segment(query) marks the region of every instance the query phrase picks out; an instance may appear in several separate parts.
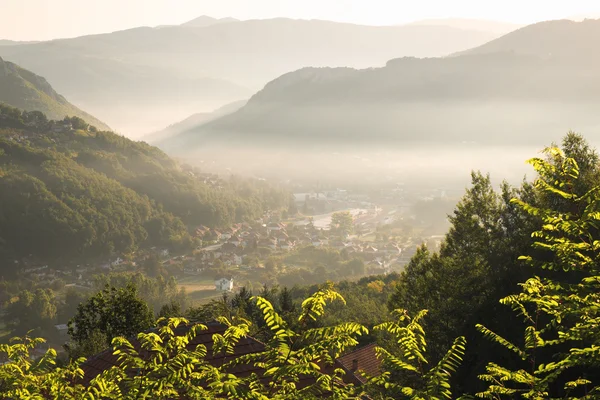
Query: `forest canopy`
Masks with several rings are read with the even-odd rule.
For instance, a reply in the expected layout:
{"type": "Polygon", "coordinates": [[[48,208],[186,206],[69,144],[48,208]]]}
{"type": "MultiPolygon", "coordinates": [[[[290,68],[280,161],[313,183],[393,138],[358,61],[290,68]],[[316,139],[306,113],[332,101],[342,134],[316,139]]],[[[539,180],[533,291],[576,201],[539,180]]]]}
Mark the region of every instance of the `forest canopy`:
{"type": "Polygon", "coordinates": [[[261,181],[232,177],[225,179],[205,174],[194,168],[179,164],[158,149],[143,142],[135,142],[111,132],[102,132],[77,117],[52,122],[41,112],[25,112],[0,104],[0,264],[29,257],[46,262],[108,257],[112,254],[126,254],[142,247],[159,246],[170,248],[189,247],[193,241],[189,233],[200,224],[213,227],[226,227],[236,222],[251,221],[261,217],[266,210],[275,210],[289,206],[289,193],[261,181]]]}

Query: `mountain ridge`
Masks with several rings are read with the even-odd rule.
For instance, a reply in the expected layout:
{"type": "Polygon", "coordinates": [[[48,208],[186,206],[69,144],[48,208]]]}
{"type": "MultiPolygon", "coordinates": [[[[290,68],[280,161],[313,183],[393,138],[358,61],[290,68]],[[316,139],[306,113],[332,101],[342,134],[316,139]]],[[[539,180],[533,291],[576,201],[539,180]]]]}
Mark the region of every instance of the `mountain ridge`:
{"type": "Polygon", "coordinates": [[[595,34],[600,35],[600,21],[578,23],[554,21],[523,28],[495,40],[501,43],[509,39],[511,43],[520,44],[514,51],[472,51],[446,58],[423,58],[405,57],[388,61],[385,67],[368,69],[332,68],[305,68],[280,76],[250,98],[246,106],[234,113],[210,122],[194,131],[186,132],[162,146],[174,152],[193,152],[201,141],[203,147],[210,145],[257,145],[290,147],[319,145],[336,146],[401,144],[413,141],[452,143],[464,141],[492,144],[506,144],[513,140],[541,145],[547,132],[596,129],[600,126],[593,111],[599,105],[600,79],[596,73],[600,58],[589,51],[597,43],[595,34]],[[544,55],[545,49],[539,50],[540,30],[562,37],[551,51],[555,56],[544,55]],[[588,39],[574,46],[575,38],[583,36],[588,39]],[[511,115],[511,121],[504,121],[502,115],[511,115]]]}
{"type": "Polygon", "coordinates": [[[445,55],[485,43],[498,35],[441,27],[376,27],[312,20],[271,19],[267,20],[252,20],[217,24],[205,27],[173,26],[159,28],[140,27],[117,32],[34,44],[0,47],[0,55],[44,76],[58,91],[120,131],[138,135],[156,130],[199,111],[210,110],[240,98],[247,98],[275,77],[305,66],[348,66],[363,68],[382,66],[391,58],[407,55],[427,57],[445,55]]]}
{"type": "Polygon", "coordinates": [[[74,116],[79,117],[87,122],[104,130],[111,130],[108,126],[96,118],[68,102],[66,98],[55,91],[46,79],[31,72],[9,61],[4,61],[0,56],[0,102],[28,111],[40,111],[48,115],[53,119],[61,119],[67,116],[74,116]]]}

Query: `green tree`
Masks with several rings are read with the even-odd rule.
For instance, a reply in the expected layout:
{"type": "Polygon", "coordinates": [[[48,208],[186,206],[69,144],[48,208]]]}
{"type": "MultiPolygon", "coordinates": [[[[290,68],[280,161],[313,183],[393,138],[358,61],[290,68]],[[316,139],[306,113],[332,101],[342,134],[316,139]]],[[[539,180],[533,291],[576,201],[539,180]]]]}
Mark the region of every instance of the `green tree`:
{"type": "Polygon", "coordinates": [[[341,236],[345,236],[353,232],[353,218],[351,213],[347,211],[333,213],[331,218],[330,229],[341,236]]]}
{"type": "Polygon", "coordinates": [[[552,147],[545,150],[548,159],[535,158],[530,161],[539,175],[534,185],[541,192],[559,201],[553,201],[542,207],[515,198],[513,202],[529,214],[541,217],[543,222],[541,229],[533,233],[536,240],[533,246],[539,251],[535,256],[525,255],[520,259],[543,272],[549,271],[551,275],[544,278],[536,276],[523,283],[521,293],[503,298],[500,302],[510,307],[524,320],[525,328],[522,339],[516,344],[479,323],[478,329],[489,339],[515,354],[522,361],[516,369],[490,362],[487,366],[487,373],[480,377],[489,385],[478,397],[494,399],[519,397],[532,399],[548,398],[591,399],[600,397],[599,373],[600,347],[600,333],[598,326],[600,319],[600,246],[599,240],[600,216],[600,186],[595,186],[583,194],[577,194],[585,184],[581,184],[580,179],[586,179],[574,158],[567,157],[559,148],[552,147]]]}
{"type": "Polygon", "coordinates": [[[57,310],[56,299],[54,293],[51,289],[37,289],[33,292],[26,290],[20,292],[16,301],[10,302],[6,308],[4,319],[6,323],[14,335],[22,335],[31,330],[35,330],[37,334],[46,334],[50,333],[53,326],[56,322],[57,310]]]}
{"type": "Polygon", "coordinates": [[[153,313],[146,303],[140,298],[136,287],[131,284],[123,288],[107,287],[93,296],[85,302],[78,306],[77,314],[69,321],[69,334],[74,341],[81,346],[90,338],[93,332],[98,331],[105,335],[107,347],[115,337],[120,336],[130,337],[153,326],[154,322],[153,313]]]}

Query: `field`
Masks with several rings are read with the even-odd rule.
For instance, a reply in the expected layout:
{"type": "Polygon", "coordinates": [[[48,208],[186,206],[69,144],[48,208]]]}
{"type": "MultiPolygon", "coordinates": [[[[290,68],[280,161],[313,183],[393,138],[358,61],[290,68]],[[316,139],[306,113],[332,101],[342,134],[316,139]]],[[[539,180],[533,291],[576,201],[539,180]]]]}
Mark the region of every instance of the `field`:
{"type": "Polygon", "coordinates": [[[202,304],[214,299],[221,297],[221,292],[216,290],[215,287],[214,280],[199,276],[185,276],[184,278],[178,279],[178,288],[184,288],[190,299],[194,305],[202,304]]]}

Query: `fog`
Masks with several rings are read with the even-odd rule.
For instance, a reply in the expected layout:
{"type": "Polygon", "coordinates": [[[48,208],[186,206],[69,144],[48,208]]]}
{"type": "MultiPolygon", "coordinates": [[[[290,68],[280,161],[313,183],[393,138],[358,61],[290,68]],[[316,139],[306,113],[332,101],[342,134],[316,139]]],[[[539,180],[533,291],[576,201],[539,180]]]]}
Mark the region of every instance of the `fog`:
{"type": "Polygon", "coordinates": [[[571,130],[581,133],[595,146],[598,141],[598,130],[592,105],[566,104],[559,102],[489,102],[480,102],[378,104],[369,106],[349,105],[335,107],[305,105],[297,107],[279,107],[270,110],[265,106],[252,107],[176,137],[168,138],[161,146],[168,152],[208,172],[237,174],[298,183],[372,187],[402,183],[408,186],[446,189],[461,192],[470,180],[470,170],[479,170],[490,175],[497,186],[503,179],[517,186],[526,175],[533,179],[533,170],[525,161],[540,155],[540,151],[553,143],[560,143],[563,136],[571,130]]]}
{"type": "Polygon", "coordinates": [[[531,167],[526,164],[526,160],[540,155],[539,148],[498,146],[492,147],[465,144],[461,146],[432,147],[428,146],[391,150],[343,151],[271,150],[248,146],[221,150],[215,147],[183,158],[186,162],[199,167],[207,172],[248,176],[284,182],[364,189],[401,185],[424,189],[438,188],[454,192],[463,190],[470,180],[470,171],[475,170],[490,174],[495,184],[505,180],[517,186],[526,175],[533,176],[531,167]]]}

